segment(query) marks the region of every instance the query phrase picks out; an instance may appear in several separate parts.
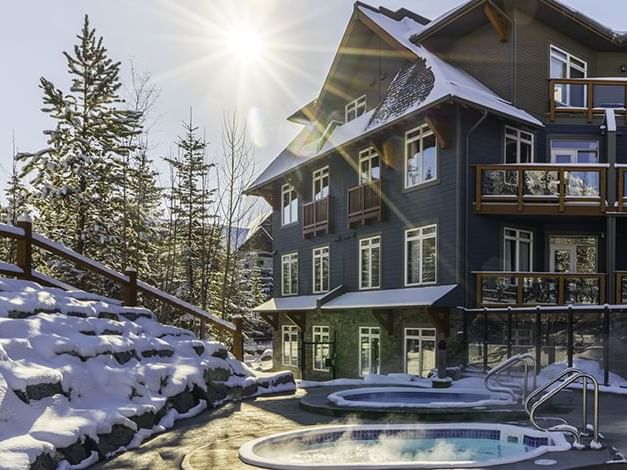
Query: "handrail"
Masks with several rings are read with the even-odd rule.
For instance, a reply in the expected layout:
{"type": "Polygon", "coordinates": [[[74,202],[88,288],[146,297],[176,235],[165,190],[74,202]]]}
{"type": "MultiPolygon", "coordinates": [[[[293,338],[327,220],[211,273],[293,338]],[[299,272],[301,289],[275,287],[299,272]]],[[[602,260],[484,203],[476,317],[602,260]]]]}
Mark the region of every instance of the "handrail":
{"type": "MultiPolygon", "coordinates": [[[[588,429],[587,424],[587,391],[588,379],[592,383],[594,392],[593,415],[593,442],[600,447],[599,438],[599,387],[598,382],[595,377],[590,374],[579,371],[565,380],[562,384],[542,396],[531,408],[529,415],[530,422],[538,429],[544,431],[559,431],[572,433],[575,438],[575,446],[581,446],[581,434],[576,427],[568,425],[559,425],[546,429],[539,426],[536,421],[535,415],[539,408],[546,402],[568,387],[577,380],[582,379],[583,385],[582,391],[583,393],[583,428],[585,433],[588,429]]],[[[553,379],[553,384],[554,382],[560,379],[553,379]]]]}
{"type": "Polygon", "coordinates": [[[524,408],[527,413],[530,413],[530,407],[531,403],[535,397],[547,389],[552,385],[559,381],[564,377],[571,374],[581,372],[581,370],[576,368],[567,368],[561,373],[554,377],[548,382],[541,386],[534,389],[527,397],[524,402],[524,408]]]}
{"type": "Polygon", "coordinates": [[[522,398],[525,399],[528,393],[528,384],[529,364],[531,363],[534,368],[533,382],[535,390],[537,381],[536,366],[536,360],[530,353],[524,353],[513,356],[497,365],[488,372],[485,377],[484,382],[486,389],[495,392],[506,393],[510,395],[513,400],[517,401],[519,397],[516,393],[516,389],[520,390],[522,394],[522,398]],[[523,364],[524,372],[524,377],[523,386],[509,382],[502,383],[500,379],[500,374],[518,364],[523,364]],[[490,385],[490,379],[494,376],[497,386],[490,385]]]}
{"type": "Polygon", "coordinates": [[[589,122],[592,121],[594,113],[598,113],[602,112],[607,108],[615,109],[624,113],[627,109],[627,79],[617,78],[590,77],[588,78],[569,78],[549,79],[549,94],[550,102],[549,117],[550,121],[554,121],[556,113],[561,112],[576,112],[585,113],[589,122]],[[558,103],[556,95],[557,85],[568,86],[579,86],[584,88],[585,99],[581,106],[575,106],[567,104],[558,103]],[[595,94],[597,87],[618,87],[622,88],[620,95],[620,102],[620,106],[616,106],[609,105],[603,106],[595,106],[595,94]]]}

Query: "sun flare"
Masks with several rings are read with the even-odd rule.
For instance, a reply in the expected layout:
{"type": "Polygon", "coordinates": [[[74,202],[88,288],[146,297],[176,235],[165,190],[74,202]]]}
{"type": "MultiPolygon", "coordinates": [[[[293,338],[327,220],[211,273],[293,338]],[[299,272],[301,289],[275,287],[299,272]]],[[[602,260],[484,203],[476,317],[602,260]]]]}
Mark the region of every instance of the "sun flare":
{"type": "Polygon", "coordinates": [[[263,38],[259,32],[250,25],[244,24],[240,24],[234,26],[228,33],[227,43],[230,54],[237,62],[243,65],[247,65],[253,63],[258,63],[262,61],[264,57],[265,49],[263,38]]]}

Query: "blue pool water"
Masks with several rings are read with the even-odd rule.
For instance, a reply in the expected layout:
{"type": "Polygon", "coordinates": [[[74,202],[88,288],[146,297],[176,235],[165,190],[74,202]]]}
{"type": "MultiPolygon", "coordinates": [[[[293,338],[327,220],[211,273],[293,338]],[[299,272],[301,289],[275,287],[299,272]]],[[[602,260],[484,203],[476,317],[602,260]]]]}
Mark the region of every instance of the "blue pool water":
{"type": "Polygon", "coordinates": [[[342,396],[347,400],[359,402],[397,402],[417,404],[423,404],[437,402],[444,402],[457,403],[462,402],[466,403],[471,402],[477,402],[490,399],[490,396],[486,394],[458,393],[453,392],[437,393],[426,391],[383,391],[377,392],[353,393],[342,396]]]}

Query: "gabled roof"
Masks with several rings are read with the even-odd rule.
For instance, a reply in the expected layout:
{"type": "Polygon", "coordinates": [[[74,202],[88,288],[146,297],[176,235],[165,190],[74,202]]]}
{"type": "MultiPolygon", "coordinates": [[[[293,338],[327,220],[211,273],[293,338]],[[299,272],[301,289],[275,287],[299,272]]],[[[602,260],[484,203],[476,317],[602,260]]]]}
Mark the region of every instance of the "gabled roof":
{"type": "Polygon", "coordinates": [[[336,127],[324,142],[320,139],[321,131],[316,122],[309,123],[259,176],[246,192],[251,193],[287,173],[308,162],[328,154],[338,147],[358,140],[414,113],[420,112],[445,101],[457,101],[504,116],[531,126],[543,126],[539,120],[505,100],[463,70],[454,67],[422,46],[412,43],[410,37],[426,27],[414,19],[406,16],[397,21],[380,10],[357,2],[355,9],[360,19],[385,40],[403,50],[413,58],[414,64],[398,72],[378,107],[345,124],[336,127]]]}

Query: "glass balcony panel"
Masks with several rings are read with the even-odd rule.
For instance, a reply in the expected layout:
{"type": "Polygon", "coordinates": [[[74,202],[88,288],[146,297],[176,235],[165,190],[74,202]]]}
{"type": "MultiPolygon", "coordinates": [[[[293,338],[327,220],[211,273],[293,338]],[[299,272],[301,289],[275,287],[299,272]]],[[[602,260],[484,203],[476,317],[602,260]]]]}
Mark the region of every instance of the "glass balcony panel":
{"type": "Polygon", "coordinates": [[[557,304],[559,299],[559,292],[558,294],[559,284],[557,278],[539,277],[524,277],[523,292],[523,303],[530,305],[546,305],[557,304]]]}
{"type": "Polygon", "coordinates": [[[550,170],[526,170],[524,173],[524,195],[529,196],[550,196],[559,197],[559,175],[558,171],[550,170]]]}
{"type": "Polygon", "coordinates": [[[594,84],[594,108],[615,108],[622,109],[625,105],[625,86],[617,85],[594,84]]]}
{"type": "Polygon", "coordinates": [[[510,170],[484,170],[482,173],[482,195],[491,196],[517,196],[518,180],[518,172],[510,170]]]}
{"type": "Polygon", "coordinates": [[[564,173],[565,185],[565,195],[568,197],[599,197],[600,193],[600,176],[598,171],[568,171],[564,173]]]}
{"type": "Polygon", "coordinates": [[[569,278],[565,279],[565,290],[564,301],[568,304],[596,304],[600,303],[600,280],[597,278],[584,277],[580,278],[569,278]]]}
{"type": "Polygon", "coordinates": [[[487,305],[490,304],[510,304],[512,305],[517,303],[517,279],[513,277],[495,276],[482,278],[481,288],[483,303],[487,305]]]}

